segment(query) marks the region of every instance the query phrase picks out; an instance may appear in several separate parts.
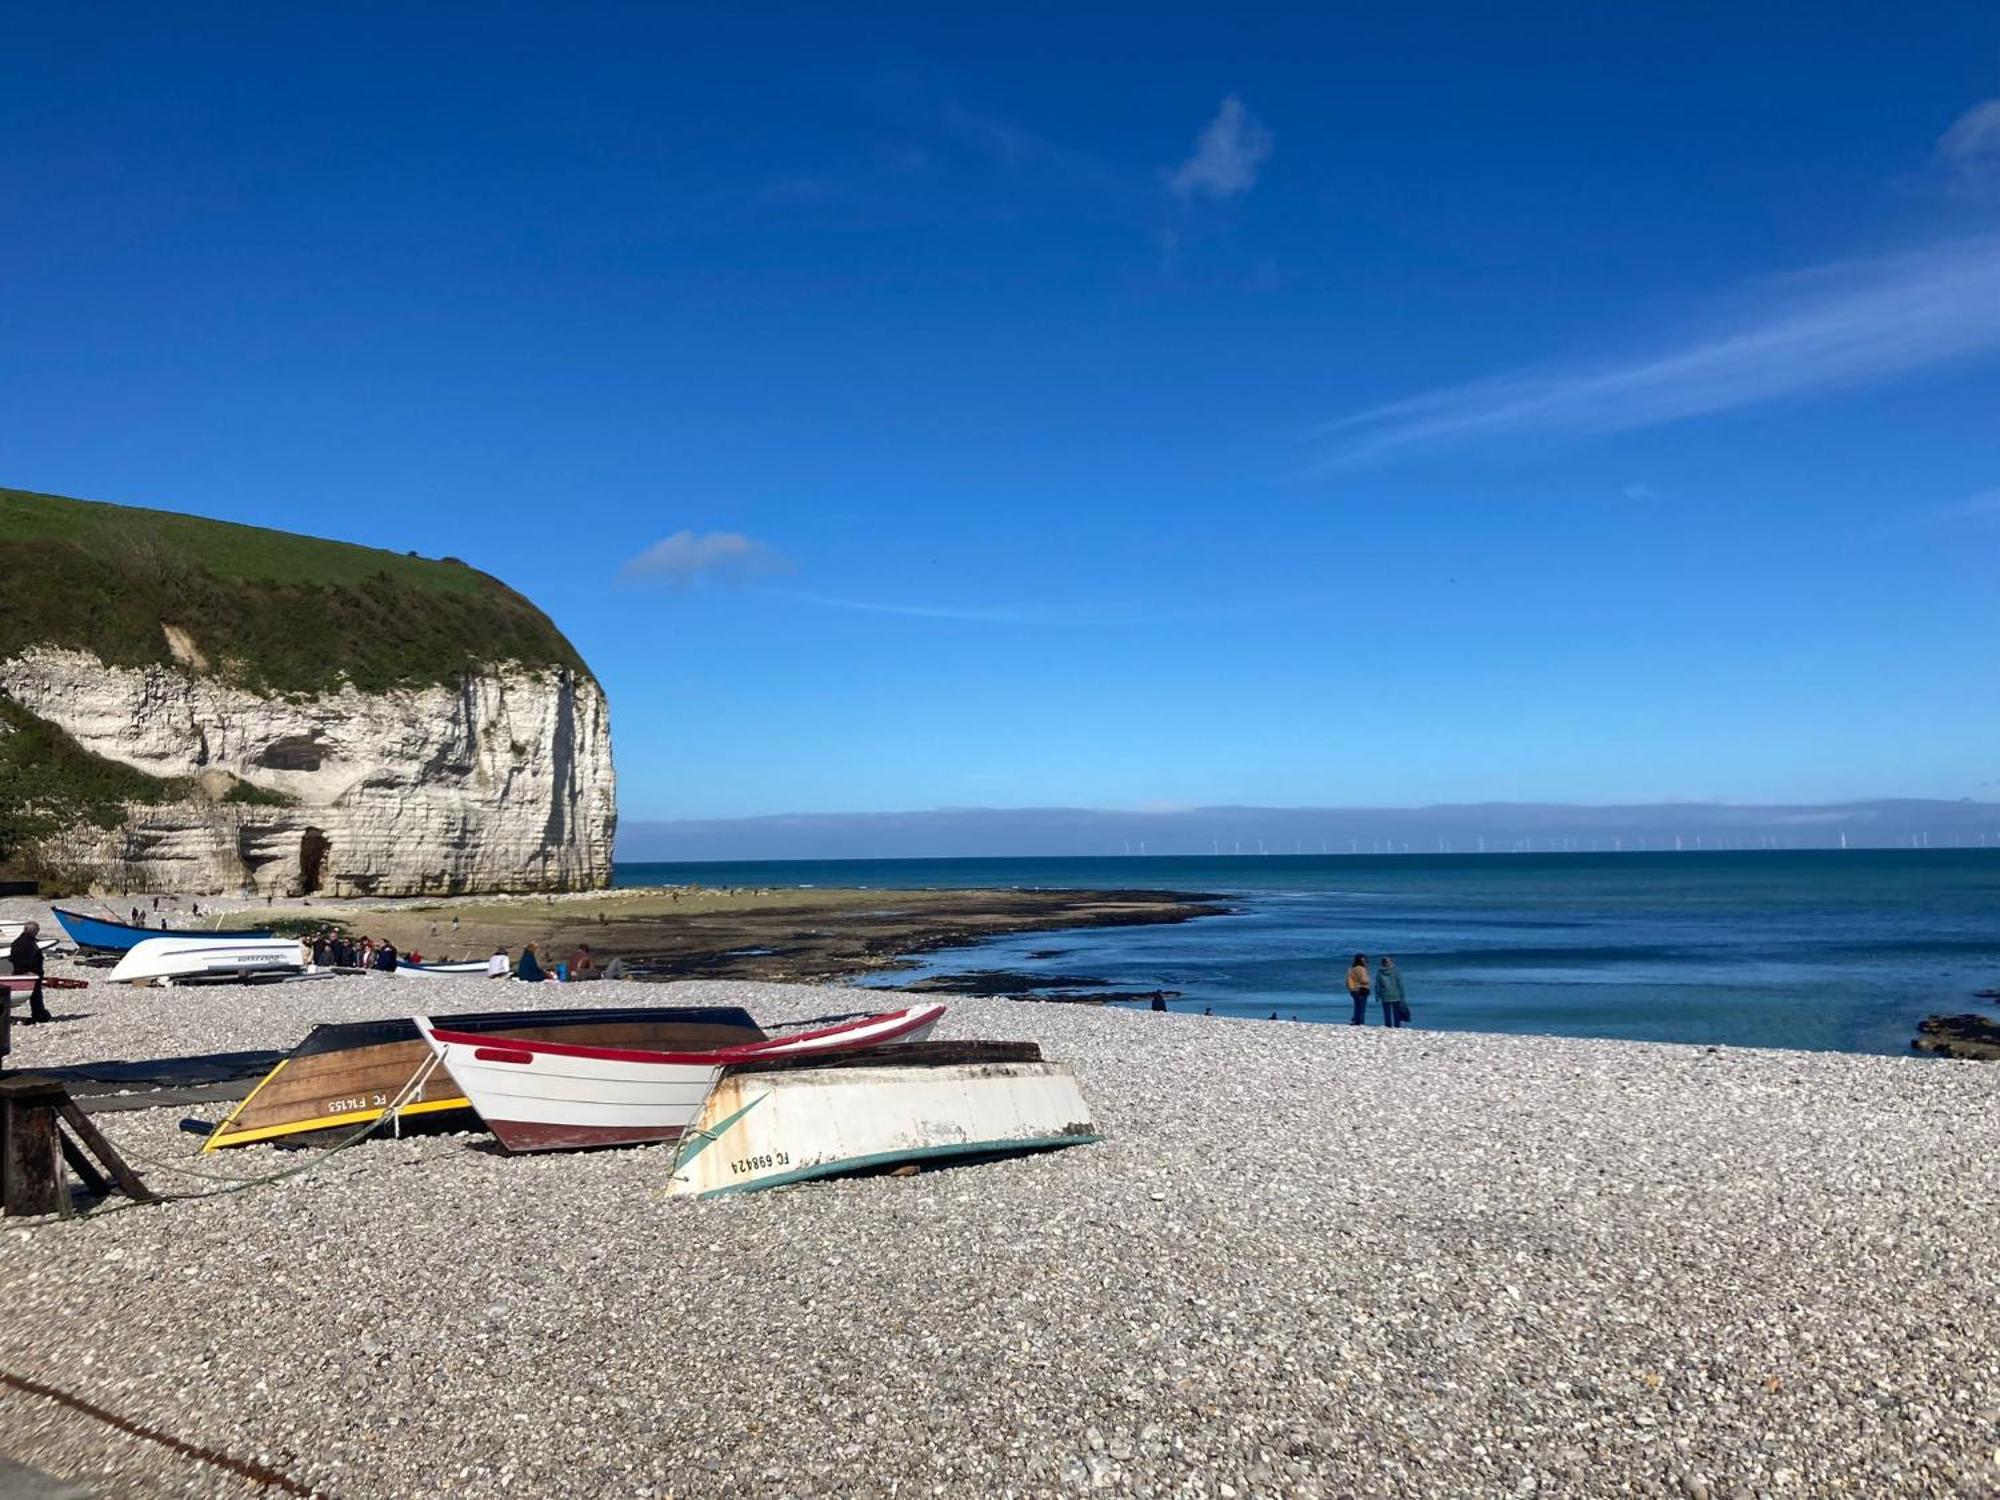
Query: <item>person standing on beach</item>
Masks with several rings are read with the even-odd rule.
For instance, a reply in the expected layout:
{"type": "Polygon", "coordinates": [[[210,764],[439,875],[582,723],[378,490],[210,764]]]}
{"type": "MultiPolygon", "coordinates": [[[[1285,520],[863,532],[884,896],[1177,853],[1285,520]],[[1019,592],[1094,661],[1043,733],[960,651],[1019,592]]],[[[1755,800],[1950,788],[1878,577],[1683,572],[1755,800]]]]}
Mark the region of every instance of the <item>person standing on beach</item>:
{"type": "Polygon", "coordinates": [[[1353,1007],[1350,1025],[1360,1026],[1365,1024],[1366,1011],[1371,989],[1371,978],[1366,954],[1357,953],[1345,979],[1353,1007]]]}
{"type": "Polygon", "coordinates": [[[30,998],[30,1016],[26,1024],[44,1023],[53,1020],[44,1002],[44,958],[39,945],[39,922],[28,921],[10,946],[8,956],[15,975],[35,975],[35,981],[30,998]]]}
{"type": "Polygon", "coordinates": [[[1385,955],[1379,960],[1376,975],[1376,990],[1381,1005],[1384,1025],[1393,1028],[1403,1026],[1404,996],[1402,976],[1392,957],[1385,955]]]}

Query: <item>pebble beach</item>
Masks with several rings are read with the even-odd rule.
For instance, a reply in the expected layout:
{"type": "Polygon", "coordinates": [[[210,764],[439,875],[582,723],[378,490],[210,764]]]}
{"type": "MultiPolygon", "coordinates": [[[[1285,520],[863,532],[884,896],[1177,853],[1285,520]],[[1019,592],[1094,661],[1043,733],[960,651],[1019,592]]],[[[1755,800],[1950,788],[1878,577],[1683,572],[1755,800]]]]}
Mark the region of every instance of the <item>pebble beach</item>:
{"type": "MultiPolygon", "coordinates": [[[[702,1204],[664,1195],[669,1148],[508,1158],[477,1134],[370,1140],[283,1180],[238,1191],[164,1167],[251,1178],[300,1164],[306,1154],[259,1147],[198,1158],[180,1117],[221,1118],[227,1104],[99,1114],[96,1121],[157,1190],[218,1195],[42,1225],[0,1221],[0,1372],[62,1390],[133,1423],[336,1496],[1032,1495],[1095,1492],[1190,1496],[1643,1495],[1708,1497],[2000,1495],[2000,1070],[1979,1063],[1273,1023],[975,999],[954,1002],[938,1036],[1033,1040],[1077,1072],[1105,1142],[977,1167],[811,1184],[702,1204]]],[[[743,1004],[768,1026],[895,1002],[877,991],[728,981],[548,987],[369,975],[297,985],[139,990],[93,985],[50,995],[59,1023],[15,1032],[15,1067],[290,1046],[316,1021],[544,1004],[743,1004]]],[[[11,1386],[0,1386],[0,1451],[101,1496],[257,1494],[238,1474],[11,1386]]]]}

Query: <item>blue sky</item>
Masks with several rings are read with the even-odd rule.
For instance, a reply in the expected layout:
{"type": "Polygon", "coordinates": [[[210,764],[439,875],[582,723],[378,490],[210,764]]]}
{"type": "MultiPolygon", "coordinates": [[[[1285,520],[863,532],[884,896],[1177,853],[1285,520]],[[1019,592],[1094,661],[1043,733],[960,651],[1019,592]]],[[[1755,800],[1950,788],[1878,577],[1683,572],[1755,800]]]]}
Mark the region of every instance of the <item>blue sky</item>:
{"type": "Polygon", "coordinates": [[[375,6],[8,11],[0,42],[0,481],[463,556],[535,596],[578,643],[611,690],[624,815],[633,819],[960,805],[1402,804],[1438,801],[2000,795],[2000,102],[2000,10],[1967,6],[1361,8],[741,7],[375,6]]]}

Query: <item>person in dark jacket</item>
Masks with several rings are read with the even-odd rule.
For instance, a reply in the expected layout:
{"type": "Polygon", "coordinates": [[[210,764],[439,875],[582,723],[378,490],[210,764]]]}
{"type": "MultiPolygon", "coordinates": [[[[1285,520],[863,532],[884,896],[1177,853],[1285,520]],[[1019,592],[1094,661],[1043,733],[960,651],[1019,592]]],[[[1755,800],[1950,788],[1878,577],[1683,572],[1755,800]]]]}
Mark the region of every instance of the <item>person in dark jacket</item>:
{"type": "Polygon", "coordinates": [[[36,980],[30,996],[30,1015],[26,1025],[53,1020],[45,1005],[43,980],[45,972],[44,958],[38,942],[39,922],[29,921],[8,949],[13,973],[17,975],[33,974],[36,980]]]}
{"type": "Polygon", "coordinates": [[[516,970],[516,978],[521,981],[540,982],[546,978],[546,974],[536,954],[534,944],[527,944],[524,949],[516,970]]]}
{"type": "Polygon", "coordinates": [[[1403,1026],[1404,994],[1401,973],[1390,956],[1384,955],[1379,961],[1376,972],[1376,994],[1381,1004],[1384,1025],[1393,1028],[1403,1026]]]}
{"type": "Polygon", "coordinates": [[[376,949],[373,967],[379,972],[394,973],[398,967],[398,953],[393,942],[386,940],[376,949]]]}

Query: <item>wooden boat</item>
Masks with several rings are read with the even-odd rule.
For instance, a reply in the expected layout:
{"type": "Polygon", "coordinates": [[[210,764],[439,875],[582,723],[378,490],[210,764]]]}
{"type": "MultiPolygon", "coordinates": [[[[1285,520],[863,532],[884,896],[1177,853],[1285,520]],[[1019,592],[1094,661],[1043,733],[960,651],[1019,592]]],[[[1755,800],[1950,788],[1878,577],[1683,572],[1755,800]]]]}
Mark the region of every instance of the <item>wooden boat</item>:
{"type": "Polygon", "coordinates": [[[1090,1111],[1068,1066],[1044,1061],[1034,1043],[946,1042],[921,1044],[804,1063],[793,1058],[731,1066],[714,1088],[697,1120],[682,1137],[668,1191],[707,1198],[919,1162],[977,1159],[1099,1141],[1090,1111]]]}
{"type": "Polygon", "coordinates": [[[164,935],[197,936],[220,939],[268,938],[272,936],[268,929],[246,930],[183,930],[170,934],[161,929],[132,925],[52,906],[52,916],[79,948],[107,952],[126,952],[141,941],[157,939],[164,935]]]}
{"type": "Polygon", "coordinates": [[[725,1065],[773,1057],[821,1057],[925,1037],[944,1013],[944,1005],[926,1004],[748,1044],[696,1050],[639,1049],[524,1040],[505,1042],[416,1018],[415,1023],[502,1146],[515,1153],[674,1141],[696,1117],[725,1065]]]}
{"type": "Polygon", "coordinates": [[[229,978],[302,971],[308,966],[304,945],[292,938],[237,938],[181,935],[151,937],[129,948],[107,976],[111,982],[177,981],[229,978]]]}
{"type": "MultiPolygon", "coordinates": [[[[204,1151],[279,1139],[308,1143],[316,1132],[339,1134],[378,1118],[429,1062],[433,1053],[410,1018],[317,1025],[206,1138],[204,1151]]],[[[506,1041],[566,1040],[612,1047],[713,1048],[763,1040],[765,1035],[748,1012],[738,1007],[628,1007],[471,1013],[441,1017],[454,1031],[506,1041]]],[[[428,1129],[477,1129],[479,1119],[447,1067],[439,1067],[399,1113],[399,1120],[421,1120],[428,1129]]]]}

